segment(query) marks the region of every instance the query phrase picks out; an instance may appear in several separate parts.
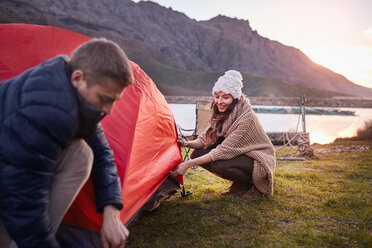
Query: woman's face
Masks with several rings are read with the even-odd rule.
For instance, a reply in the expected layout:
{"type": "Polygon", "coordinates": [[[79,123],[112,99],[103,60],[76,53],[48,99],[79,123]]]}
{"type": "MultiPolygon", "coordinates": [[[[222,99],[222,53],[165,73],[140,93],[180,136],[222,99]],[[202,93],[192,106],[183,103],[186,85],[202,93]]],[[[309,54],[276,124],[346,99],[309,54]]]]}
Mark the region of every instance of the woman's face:
{"type": "Polygon", "coordinates": [[[232,95],[228,94],[226,94],[223,92],[214,92],[214,101],[220,113],[221,111],[221,113],[225,112],[232,103],[234,99],[233,99],[232,95]]]}

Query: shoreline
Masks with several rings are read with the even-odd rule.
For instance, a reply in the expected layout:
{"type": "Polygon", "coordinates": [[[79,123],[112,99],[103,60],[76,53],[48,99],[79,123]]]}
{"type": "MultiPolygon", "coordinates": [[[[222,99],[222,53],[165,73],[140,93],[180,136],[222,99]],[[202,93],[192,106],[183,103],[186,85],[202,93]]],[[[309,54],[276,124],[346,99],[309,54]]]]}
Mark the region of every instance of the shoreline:
{"type": "MultiPolygon", "coordinates": [[[[343,97],[321,98],[312,98],[308,97],[310,98],[306,98],[305,106],[316,107],[335,107],[366,108],[372,108],[372,98],[350,97],[343,97]]],[[[252,105],[287,106],[299,106],[300,97],[256,97],[248,96],[249,100],[252,105]]],[[[183,104],[194,104],[198,101],[203,100],[211,100],[214,98],[211,96],[165,96],[165,98],[168,103],[183,104]]]]}

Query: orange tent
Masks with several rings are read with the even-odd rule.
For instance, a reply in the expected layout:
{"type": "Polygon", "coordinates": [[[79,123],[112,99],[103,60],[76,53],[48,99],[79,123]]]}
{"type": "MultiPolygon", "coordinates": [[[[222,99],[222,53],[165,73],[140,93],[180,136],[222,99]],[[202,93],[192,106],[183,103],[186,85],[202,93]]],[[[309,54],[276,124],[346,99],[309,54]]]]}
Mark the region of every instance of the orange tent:
{"type": "MultiPolygon", "coordinates": [[[[131,65],[135,79],[135,84],[126,89],[121,99],[116,102],[112,112],[102,122],[105,135],[114,153],[114,157],[118,168],[118,172],[122,185],[124,208],[121,212],[121,219],[123,223],[127,223],[150,197],[168,176],[170,170],[174,168],[182,160],[179,147],[176,142],[177,133],[172,113],[164,98],[151,79],[139,66],[131,61],[131,65]]],[[[59,54],[71,55],[72,51],[80,44],[90,39],[86,36],[56,27],[21,24],[0,24],[0,81],[8,79],[19,74],[25,70],[59,54]]],[[[99,231],[102,223],[102,215],[97,213],[94,201],[93,187],[90,179],[80,192],[64,219],[64,223],[99,231]]]]}

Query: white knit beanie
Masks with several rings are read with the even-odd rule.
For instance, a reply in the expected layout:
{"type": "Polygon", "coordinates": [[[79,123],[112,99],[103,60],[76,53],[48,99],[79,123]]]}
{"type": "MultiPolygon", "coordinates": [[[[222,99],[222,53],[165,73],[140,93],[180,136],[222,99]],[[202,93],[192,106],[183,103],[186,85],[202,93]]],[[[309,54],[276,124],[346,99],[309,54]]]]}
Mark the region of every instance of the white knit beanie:
{"type": "Polygon", "coordinates": [[[230,71],[226,71],[224,75],[218,78],[218,79],[214,86],[212,92],[212,96],[216,92],[223,92],[226,94],[230,94],[232,95],[234,99],[240,99],[242,92],[241,88],[243,87],[242,78],[243,80],[241,73],[235,70],[228,70],[230,71]]]}

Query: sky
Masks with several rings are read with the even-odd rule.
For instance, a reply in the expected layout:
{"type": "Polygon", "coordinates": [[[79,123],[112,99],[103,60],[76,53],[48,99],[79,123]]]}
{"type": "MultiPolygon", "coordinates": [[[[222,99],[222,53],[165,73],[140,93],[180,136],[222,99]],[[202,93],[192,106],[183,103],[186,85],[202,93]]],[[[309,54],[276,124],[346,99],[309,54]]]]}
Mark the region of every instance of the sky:
{"type": "Polygon", "coordinates": [[[196,20],[208,20],[220,14],[230,17],[248,20],[252,29],[257,31],[261,36],[278,41],[282,44],[295,47],[301,50],[313,61],[343,75],[356,84],[372,88],[372,0],[150,0],[166,7],[170,7],[174,10],[185,13],[189,17],[196,20]]]}

